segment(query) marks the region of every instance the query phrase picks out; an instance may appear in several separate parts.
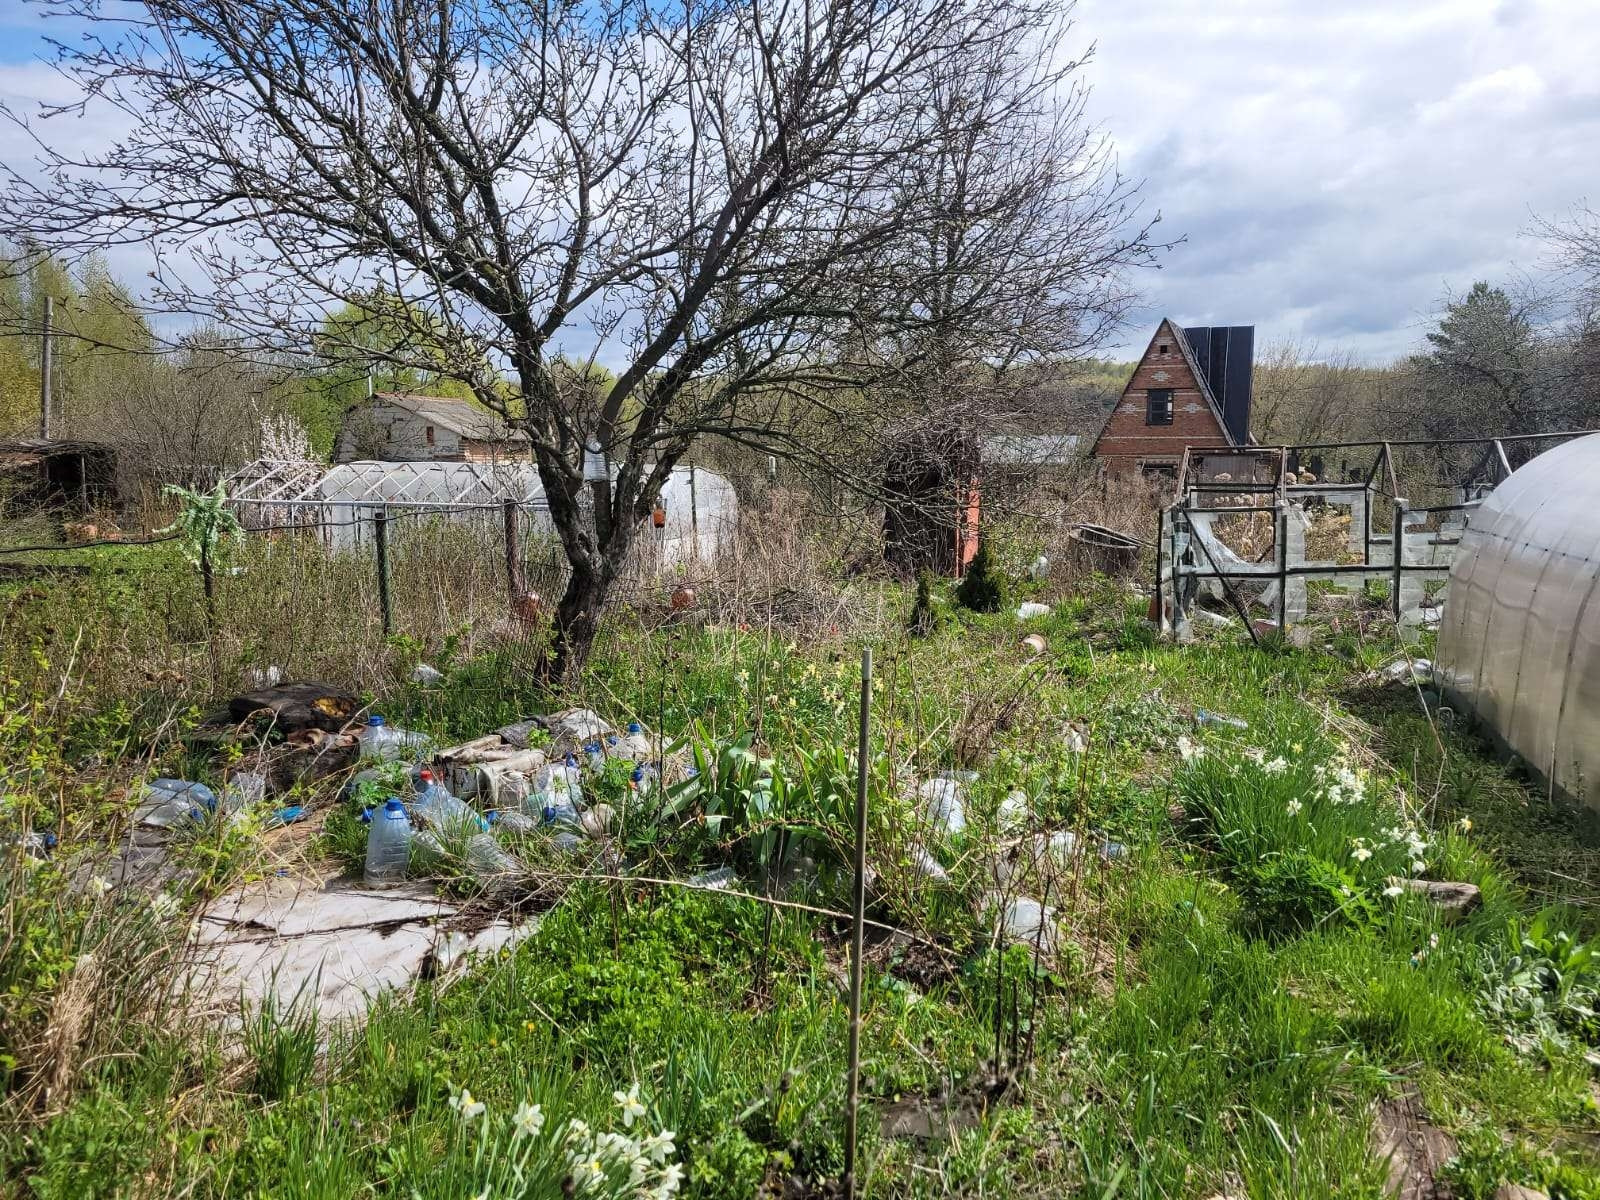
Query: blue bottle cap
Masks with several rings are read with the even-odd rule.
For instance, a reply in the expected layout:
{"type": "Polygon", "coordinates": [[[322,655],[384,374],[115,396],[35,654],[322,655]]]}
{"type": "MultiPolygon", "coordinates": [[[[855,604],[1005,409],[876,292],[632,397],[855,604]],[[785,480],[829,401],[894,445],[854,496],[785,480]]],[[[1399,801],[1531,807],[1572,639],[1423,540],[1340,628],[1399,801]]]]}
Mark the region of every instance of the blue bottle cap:
{"type": "Polygon", "coordinates": [[[638,733],[642,732],[642,727],[640,723],[636,721],[629,723],[627,729],[629,733],[638,733]]]}
{"type": "Polygon", "coordinates": [[[404,807],[401,801],[395,797],[390,797],[385,804],[385,813],[404,813],[404,807]]]}
{"type": "Polygon", "coordinates": [[[376,726],[382,726],[386,724],[385,719],[382,715],[376,714],[371,714],[368,719],[367,724],[369,727],[376,726]]]}
{"type": "Polygon", "coordinates": [[[643,766],[636,766],[633,771],[631,777],[633,782],[637,783],[643,779],[645,772],[643,766]]]}
{"type": "Polygon", "coordinates": [[[576,756],[569,752],[565,757],[565,764],[569,766],[576,766],[576,756]]]}

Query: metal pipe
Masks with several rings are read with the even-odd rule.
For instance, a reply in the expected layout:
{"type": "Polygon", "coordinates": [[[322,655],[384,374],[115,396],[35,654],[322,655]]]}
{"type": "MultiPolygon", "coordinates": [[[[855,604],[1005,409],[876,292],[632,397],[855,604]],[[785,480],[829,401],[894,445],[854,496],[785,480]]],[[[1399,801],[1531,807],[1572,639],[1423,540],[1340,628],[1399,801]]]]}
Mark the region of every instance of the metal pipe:
{"type": "Polygon", "coordinates": [[[843,1184],[845,1197],[850,1200],[855,1196],[855,1174],[859,1116],[861,1004],[864,940],[866,877],[865,843],[867,828],[872,651],[869,645],[862,650],[856,799],[850,983],[846,1131],[843,1184]]]}
{"type": "Polygon", "coordinates": [[[1394,503],[1392,573],[1391,581],[1393,613],[1398,626],[1401,615],[1400,587],[1404,568],[1403,559],[1403,542],[1406,508],[1405,498],[1396,497],[1394,503]]]}

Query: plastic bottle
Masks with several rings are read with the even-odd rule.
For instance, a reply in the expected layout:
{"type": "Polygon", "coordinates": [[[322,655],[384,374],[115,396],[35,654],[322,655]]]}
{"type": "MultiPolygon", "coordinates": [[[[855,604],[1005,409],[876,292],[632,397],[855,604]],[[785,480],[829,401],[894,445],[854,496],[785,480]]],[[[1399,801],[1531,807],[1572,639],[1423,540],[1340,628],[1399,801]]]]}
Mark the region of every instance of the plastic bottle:
{"type": "Polygon", "coordinates": [[[393,731],[389,728],[383,716],[375,713],[369,716],[367,723],[358,736],[360,758],[366,760],[383,761],[397,757],[397,747],[393,731]]]}
{"type": "Polygon", "coordinates": [[[575,755],[568,753],[562,763],[546,767],[542,775],[540,790],[548,795],[547,802],[564,803],[576,810],[581,802],[581,775],[575,755]]]}
{"type": "Polygon", "coordinates": [[[645,762],[651,757],[652,749],[650,739],[645,734],[640,723],[635,721],[628,724],[626,736],[621,741],[621,754],[638,762],[645,762]]]}
{"type": "Polygon", "coordinates": [[[585,744],[583,748],[589,768],[593,773],[599,773],[603,771],[607,755],[599,741],[593,741],[585,744]]]}
{"type": "Polygon", "coordinates": [[[201,783],[165,777],[152,780],[147,784],[139,816],[142,824],[158,827],[167,827],[186,820],[202,820],[207,812],[216,810],[217,798],[210,788],[201,783]]]}
{"type": "Polygon", "coordinates": [[[466,844],[466,862],[473,874],[481,880],[519,874],[523,869],[522,862],[503,849],[491,833],[481,832],[471,837],[466,844]]]}
{"type": "Polygon", "coordinates": [[[374,817],[368,832],[364,879],[368,887],[387,888],[399,885],[404,879],[408,863],[413,831],[402,804],[398,798],[391,797],[374,817]]]}
{"type": "Polygon", "coordinates": [[[647,764],[640,764],[633,769],[630,780],[630,789],[635,799],[641,799],[647,797],[656,787],[656,774],[654,768],[647,764]]]}
{"type": "Polygon", "coordinates": [[[1196,709],[1194,715],[1194,722],[1197,727],[1225,727],[1243,730],[1248,729],[1248,723],[1242,719],[1231,717],[1201,709],[1196,709]]]}
{"type": "Polygon", "coordinates": [[[738,882],[738,877],[733,868],[725,866],[693,876],[687,882],[690,887],[712,890],[728,890],[738,882]]]}
{"type": "Polygon", "coordinates": [[[486,828],[486,823],[472,807],[454,796],[435,779],[431,771],[423,770],[417,775],[422,787],[412,807],[419,821],[435,829],[444,829],[469,825],[480,830],[486,828]]]}
{"type": "Polygon", "coordinates": [[[223,810],[228,813],[233,813],[255,804],[265,797],[267,789],[267,781],[264,776],[256,772],[243,771],[235,773],[222,792],[221,803],[223,810]]]}

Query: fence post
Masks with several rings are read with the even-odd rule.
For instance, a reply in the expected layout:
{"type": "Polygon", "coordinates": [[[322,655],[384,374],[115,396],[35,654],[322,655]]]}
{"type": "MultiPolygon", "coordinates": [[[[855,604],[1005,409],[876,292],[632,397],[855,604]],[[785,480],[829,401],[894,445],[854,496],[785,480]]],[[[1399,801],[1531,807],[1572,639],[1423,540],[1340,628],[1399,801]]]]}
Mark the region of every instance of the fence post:
{"type": "Polygon", "coordinates": [[[374,533],[376,552],[379,595],[383,635],[391,636],[393,622],[386,508],[378,508],[374,514],[374,533]]]}
{"type": "Polygon", "coordinates": [[[1403,540],[1407,502],[1403,498],[1395,497],[1392,537],[1391,589],[1392,593],[1391,599],[1394,618],[1398,626],[1402,615],[1401,588],[1403,561],[1403,540]]]}
{"type": "Polygon", "coordinates": [[[698,561],[699,556],[697,496],[695,467],[691,464],[689,468],[689,490],[692,546],[691,547],[691,561],[698,561]]]}
{"type": "Polygon", "coordinates": [[[521,566],[518,526],[518,506],[515,498],[507,498],[502,501],[504,527],[505,557],[508,590],[513,604],[526,589],[521,566]]]}
{"type": "Polygon", "coordinates": [[[1287,618],[1288,548],[1287,541],[1289,518],[1287,503],[1280,498],[1277,505],[1275,537],[1277,544],[1278,593],[1277,620],[1279,635],[1287,634],[1287,618]]]}

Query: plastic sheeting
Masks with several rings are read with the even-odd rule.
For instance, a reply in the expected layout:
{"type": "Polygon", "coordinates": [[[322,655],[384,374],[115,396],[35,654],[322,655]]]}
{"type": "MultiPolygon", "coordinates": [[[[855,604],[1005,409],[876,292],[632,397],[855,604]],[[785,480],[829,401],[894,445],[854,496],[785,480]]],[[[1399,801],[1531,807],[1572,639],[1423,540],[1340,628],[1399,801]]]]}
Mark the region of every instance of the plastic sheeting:
{"type": "MultiPolygon", "coordinates": [[[[331,547],[344,551],[365,545],[372,538],[373,520],[381,512],[393,517],[419,512],[499,530],[501,502],[514,499],[523,513],[525,531],[554,533],[538,472],[530,463],[494,462],[393,462],[368,460],[343,463],[322,470],[311,464],[254,463],[230,480],[230,498],[247,527],[307,525],[320,527],[331,547]]],[[[703,468],[677,467],[671,472],[660,493],[666,523],[658,529],[648,519],[637,539],[640,551],[665,565],[715,557],[737,521],[737,499],[730,481],[703,468]]]]}
{"type": "Polygon", "coordinates": [[[1450,703],[1477,716],[1514,752],[1565,794],[1600,807],[1600,800],[1587,797],[1586,782],[1600,766],[1600,561],[1600,434],[1563,444],[1533,459],[1502,482],[1473,514],[1453,563],[1437,651],[1438,678],[1450,703]]]}

